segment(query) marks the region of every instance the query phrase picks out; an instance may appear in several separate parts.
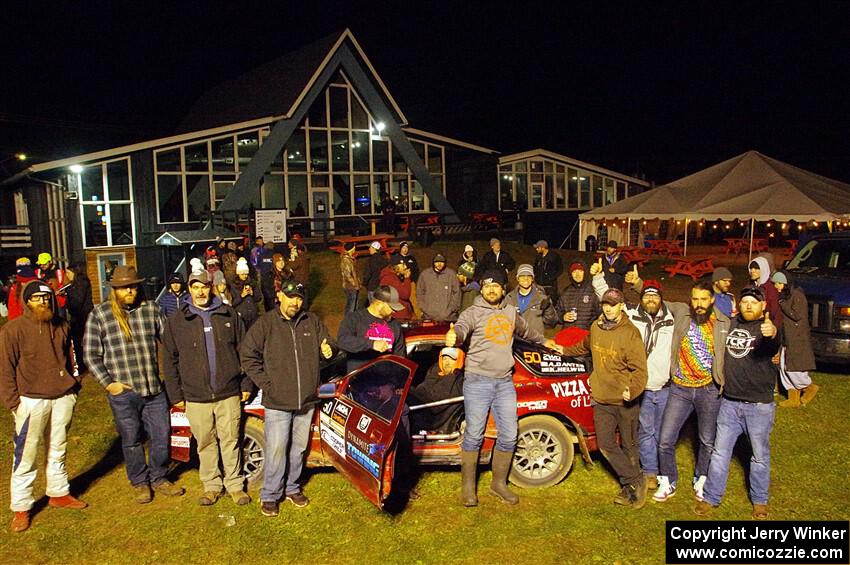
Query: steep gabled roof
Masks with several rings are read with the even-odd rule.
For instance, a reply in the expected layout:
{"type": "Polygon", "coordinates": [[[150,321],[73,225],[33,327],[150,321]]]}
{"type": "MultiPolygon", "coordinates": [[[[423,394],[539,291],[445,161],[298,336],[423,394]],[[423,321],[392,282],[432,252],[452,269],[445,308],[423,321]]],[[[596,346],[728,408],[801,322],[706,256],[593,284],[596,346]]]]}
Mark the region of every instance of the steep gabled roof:
{"type": "Polygon", "coordinates": [[[201,96],[178,127],[178,133],[201,130],[248,121],[266,116],[289,118],[341,43],[348,41],[373,77],[403,126],[408,122],[349,29],[343,31],[332,34],[271,61],[238,77],[219,84],[201,96]]]}

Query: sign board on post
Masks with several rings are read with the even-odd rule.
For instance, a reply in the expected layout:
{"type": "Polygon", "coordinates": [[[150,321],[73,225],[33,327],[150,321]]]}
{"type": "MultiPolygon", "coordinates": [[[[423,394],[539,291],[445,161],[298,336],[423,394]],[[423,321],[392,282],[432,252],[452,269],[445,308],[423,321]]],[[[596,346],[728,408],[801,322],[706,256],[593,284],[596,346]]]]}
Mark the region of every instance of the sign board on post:
{"type": "Polygon", "coordinates": [[[279,243],[285,243],[287,240],[287,234],[286,225],[287,213],[287,209],[259,209],[255,211],[256,237],[262,237],[266,242],[279,243]]]}

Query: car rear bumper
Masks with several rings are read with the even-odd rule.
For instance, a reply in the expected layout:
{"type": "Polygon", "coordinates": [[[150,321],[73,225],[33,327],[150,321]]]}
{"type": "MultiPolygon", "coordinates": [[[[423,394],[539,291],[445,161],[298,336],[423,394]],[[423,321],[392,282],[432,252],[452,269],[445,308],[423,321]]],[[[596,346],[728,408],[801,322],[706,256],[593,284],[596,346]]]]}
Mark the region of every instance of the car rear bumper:
{"type": "Polygon", "coordinates": [[[850,364],[850,336],[845,337],[836,335],[817,332],[812,332],[811,337],[811,342],[816,359],[821,362],[843,364],[850,364]]]}

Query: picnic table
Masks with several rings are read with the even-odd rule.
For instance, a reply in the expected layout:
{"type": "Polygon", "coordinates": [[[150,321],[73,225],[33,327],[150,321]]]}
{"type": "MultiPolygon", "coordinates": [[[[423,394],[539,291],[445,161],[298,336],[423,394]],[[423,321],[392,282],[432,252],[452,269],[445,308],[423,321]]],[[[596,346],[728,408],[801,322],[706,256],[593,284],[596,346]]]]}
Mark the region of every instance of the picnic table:
{"type": "Polygon", "coordinates": [[[389,243],[389,239],[393,239],[397,236],[391,234],[382,233],[378,234],[362,236],[335,236],[328,240],[332,243],[328,248],[341,254],[345,251],[345,245],[349,243],[354,243],[356,247],[354,255],[356,257],[367,256],[369,253],[368,249],[372,241],[377,241],[381,244],[381,248],[388,254],[398,246],[389,243]]]}
{"type": "Polygon", "coordinates": [[[673,255],[683,255],[683,241],[679,240],[651,240],[647,242],[651,253],[661,255],[665,255],[670,258],[673,255]]]}
{"type": "Polygon", "coordinates": [[[713,257],[679,257],[674,260],[674,264],[664,266],[663,269],[668,272],[670,276],[674,276],[678,274],[689,276],[695,281],[705,275],[714,271],[713,261],[713,257]]]}
{"type": "Polygon", "coordinates": [[[755,252],[768,251],[768,240],[765,238],[755,238],[753,242],[752,250],[755,252]]]}
{"type": "Polygon", "coordinates": [[[627,263],[635,263],[642,267],[650,260],[651,250],[643,247],[627,246],[620,249],[623,256],[627,263]]]}
{"type": "Polygon", "coordinates": [[[749,240],[744,238],[724,238],[726,245],[725,254],[735,253],[736,256],[744,250],[748,248],[749,240]]]}

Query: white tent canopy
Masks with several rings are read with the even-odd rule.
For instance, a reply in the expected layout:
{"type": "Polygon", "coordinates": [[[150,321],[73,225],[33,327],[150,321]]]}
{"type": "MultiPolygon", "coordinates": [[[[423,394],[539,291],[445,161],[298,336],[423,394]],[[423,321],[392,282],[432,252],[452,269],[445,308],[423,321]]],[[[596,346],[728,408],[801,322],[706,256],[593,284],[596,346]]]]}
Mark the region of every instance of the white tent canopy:
{"type": "Polygon", "coordinates": [[[815,221],[824,222],[847,219],[850,215],[850,185],[803,170],[753,151],[749,152],[636,196],[581,214],[581,220],[628,219],[720,220],[789,221],[815,221]]]}

